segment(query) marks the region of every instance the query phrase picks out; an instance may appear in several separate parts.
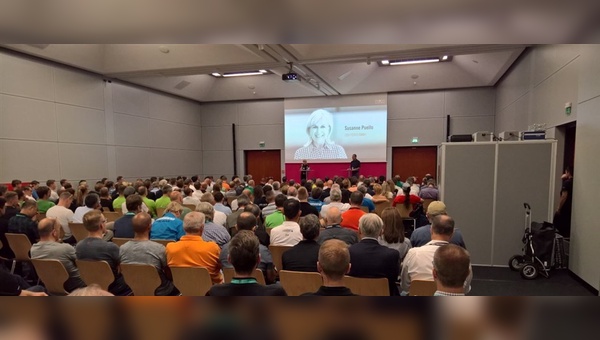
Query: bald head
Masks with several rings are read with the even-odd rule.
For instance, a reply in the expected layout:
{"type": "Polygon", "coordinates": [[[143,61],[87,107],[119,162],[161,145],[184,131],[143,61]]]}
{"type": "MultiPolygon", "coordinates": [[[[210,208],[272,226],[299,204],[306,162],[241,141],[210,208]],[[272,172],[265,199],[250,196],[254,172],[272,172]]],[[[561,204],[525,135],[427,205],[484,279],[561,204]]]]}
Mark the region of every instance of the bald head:
{"type": "Polygon", "coordinates": [[[136,237],[148,237],[149,233],[152,223],[152,219],[149,214],[144,212],[140,212],[133,217],[132,222],[132,226],[136,237]]]}
{"type": "Polygon", "coordinates": [[[330,207],[327,212],[326,217],[326,218],[327,225],[335,225],[340,224],[342,220],[341,216],[341,212],[339,208],[335,207],[330,207]]]}
{"type": "Polygon", "coordinates": [[[49,218],[43,218],[38,224],[38,232],[41,240],[47,240],[53,238],[53,232],[56,232],[55,239],[51,239],[54,241],[58,239],[58,235],[60,227],[60,224],[57,219],[49,218]]]}

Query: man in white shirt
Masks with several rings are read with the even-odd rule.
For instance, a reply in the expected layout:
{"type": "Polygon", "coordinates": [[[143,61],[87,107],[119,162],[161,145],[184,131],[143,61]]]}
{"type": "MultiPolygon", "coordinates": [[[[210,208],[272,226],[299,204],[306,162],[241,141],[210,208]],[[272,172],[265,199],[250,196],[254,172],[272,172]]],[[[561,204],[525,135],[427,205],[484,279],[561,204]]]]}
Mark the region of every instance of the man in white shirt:
{"type": "Polygon", "coordinates": [[[57,188],[56,181],[52,179],[50,179],[46,181],[46,185],[50,188],[51,191],[49,199],[50,200],[54,202],[58,201],[59,200],[59,196],[57,192],[57,188]]]}
{"type": "Polygon", "coordinates": [[[100,204],[100,199],[98,195],[93,193],[89,193],[85,198],[85,206],[79,207],[76,210],[73,216],[73,223],[83,223],[83,216],[88,212],[93,210],[100,209],[101,205],[100,204]]]}
{"type": "Polygon", "coordinates": [[[184,197],[182,202],[186,205],[192,205],[196,206],[200,203],[200,199],[194,195],[194,192],[196,192],[189,187],[185,187],[187,188],[184,188],[184,193],[186,197],[184,197]]]}
{"type": "Polygon", "coordinates": [[[350,208],[349,204],[341,202],[342,198],[342,194],[340,188],[334,186],[330,191],[330,195],[328,198],[330,199],[330,203],[323,205],[320,213],[322,218],[325,218],[327,215],[327,211],[332,207],[337,207],[342,213],[346,211],[350,208]]]}
{"type": "MultiPolygon", "coordinates": [[[[227,219],[227,215],[222,212],[215,210],[214,212],[213,223],[217,224],[221,226],[225,226],[227,219]]],[[[203,194],[200,200],[202,202],[207,202],[211,204],[214,208],[214,206],[216,202],[214,196],[210,193],[206,192],[208,193],[203,194]]]]}
{"type": "MultiPolygon", "coordinates": [[[[444,215],[439,215],[433,218],[431,229],[431,241],[420,247],[411,248],[408,252],[403,262],[402,266],[401,277],[402,295],[408,295],[412,279],[413,280],[433,281],[433,261],[435,252],[440,246],[447,245],[451,239],[454,232],[454,221],[450,216],[444,215]]],[[[472,271],[464,282],[465,293],[470,292],[470,284],[472,277],[472,271]]]]}
{"type": "Polygon", "coordinates": [[[300,201],[293,199],[287,199],[284,203],[283,208],[285,220],[281,225],[272,229],[270,237],[270,244],[278,246],[294,246],[304,239],[298,223],[301,214],[300,205],[300,201]]]}
{"type": "Polygon", "coordinates": [[[63,191],[59,197],[58,204],[50,208],[46,213],[46,217],[51,218],[55,218],[60,224],[64,232],[64,239],[63,239],[65,243],[76,243],[75,239],[72,236],[69,226],[69,222],[72,222],[74,214],[69,208],[72,203],[73,199],[73,195],[67,191],[63,191]]]}

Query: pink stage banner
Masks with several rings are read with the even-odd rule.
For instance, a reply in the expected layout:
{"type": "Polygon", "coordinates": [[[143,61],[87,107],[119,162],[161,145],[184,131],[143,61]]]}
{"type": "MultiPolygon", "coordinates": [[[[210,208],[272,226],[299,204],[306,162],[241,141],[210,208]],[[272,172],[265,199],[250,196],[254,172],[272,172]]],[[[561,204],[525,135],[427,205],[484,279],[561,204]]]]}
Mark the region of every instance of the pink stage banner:
{"type": "MultiPolygon", "coordinates": [[[[339,176],[348,177],[348,173],[349,163],[309,163],[310,167],[310,171],[308,175],[308,179],[319,178],[323,179],[325,177],[333,178],[335,176],[339,176]]],[[[386,176],[386,162],[374,162],[368,163],[362,162],[361,165],[360,174],[366,176],[373,176],[377,177],[382,175],[386,176]]],[[[301,163],[285,163],[285,174],[288,180],[293,179],[298,182],[300,181],[300,167],[301,163]]]]}

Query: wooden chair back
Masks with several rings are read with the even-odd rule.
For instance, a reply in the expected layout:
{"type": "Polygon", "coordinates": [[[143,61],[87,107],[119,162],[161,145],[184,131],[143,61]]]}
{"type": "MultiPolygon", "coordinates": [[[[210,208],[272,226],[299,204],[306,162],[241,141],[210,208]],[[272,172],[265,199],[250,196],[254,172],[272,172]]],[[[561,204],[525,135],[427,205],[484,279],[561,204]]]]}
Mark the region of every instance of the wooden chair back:
{"type": "MultiPolygon", "coordinates": [[[[234,269],[232,268],[223,268],[224,280],[225,283],[230,283],[232,280],[234,276],[234,269]]],[[[266,285],[266,284],[262,270],[258,269],[255,269],[253,273],[253,277],[257,280],[258,283],[262,285],[266,285]]]]}
{"type": "Polygon", "coordinates": [[[157,216],[159,218],[163,216],[165,214],[166,208],[156,208],[157,216]]]}
{"type": "Polygon", "coordinates": [[[174,284],[183,296],[205,296],[208,291],[212,286],[212,281],[209,273],[206,268],[198,267],[170,267],[174,284]]]}
{"type": "Polygon", "coordinates": [[[169,240],[155,239],[151,239],[151,241],[162,244],[162,245],[166,247],[167,244],[173,242],[177,242],[174,240],[169,240]]]}
{"type": "Polygon", "coordinates": [[[381,216],[382,211],[387,208],[391,206],[391,203],[388,201],[384,201],[375,203],[375,214],[378,214],[376,215],[381,216]]]}
{"type": "Polygon", "coordinates": [[[109,265],[106,261],[79,260],[75,260],[80,273],[81,278],[88,286],[94,284],[98,284],[103,290],[107,291],[109,286],[115,279],[114,275],[109,265]]]}
{"type": "Polygon", "coordinates": [[[360,206],[361,210],[365,212],[365,213],[369,213],[369,208],[365,206],[361,206],[361,208],[360,206]]]}
{"type": "Polygon", "coordinates": [[[59,260],[45,259],[32,259],[31,261],[39,278],[43,282],[48,293],[52,295],[59,295],[64,296],[69,294],[64,288],[64,284],[69,277],[69,275],[65,267],[59,260]]]}
{"type": "Polygon", "coordinates": [[[116,244],[116,245],[120,247],[127,242],[133,239],[131,238],[119,238],[113,237],[111,241],[116,244]]]}
{"type": "Polygon", "coordinates": [[[183,206],[188,208],[192,211],[195,211],[197,206],[194,204],[183,204],[183,206]]]}
{"type": "Polygon", "coordinates": [[[413,280],[415,281],[411,281],[409,291],[409,296],[433,296],[437,289],[435,281],[413,280]]]}
{"type": "Polygon", "coordinates": [[[305,293],[309,293],[316,292],[322,285],[322,278],[320,274],[316,272],[301,272],[281,270],[279,273],[281,285],[289,296],[299,296],[305,293]]]}
{"type": "Polygon", "coordinates": [[[433,199],[423,199],[423,212],[426,213],[429,205],[435,200],[433,199]]]}
{"type": "Polygon", "coordinates": [[[118,215],[123,215],[122,209],[120,208],[114,208],[114,212],[120,214],[118,215]]]}
{"type": "Polygon", "coordinates": [[[132,289],[134,296],[154,296],[156,290],[161,284],[161,279],[155,266],[147,264],[129,264],[121,263],[120,268],[126,283],[132,289]]]}
{"type": "Polygon", "coordinates": [[[282,255],[287,251],[293,247],[287,246],[282,246],[270,245],[269,248],[270,251],[273,259],[273,263],[275,267],[278,271],[282,270],[282,255]]]}
{"type": "Polygon", "coordinates": [[[114,212],[106,211],[108,212],[103,212],[104,217],[106,218],[107,222],[113,222],[117,220],[118,218],[122,217],[122,214],[119,212],[114,212]]]}
{"type": "Polygon", "coordinates": [[[347,287],[355,294],[363,296],[390,296],[389,286],[387,278],[362,278],[347,276],[345,276],[344,279],[345,286],[347,287]]]}
{"type": "Polygon", "coordinates": [[[413,206],[411,203],[407,209],[404,205],[405,204],[399,203],[396,206],[396,208],[399,212],[402,218],[410,218],[410,214],[413,210],[413,206]]]}
{"type": "Polygon", "coordinates": [[[76,242],[78,242],[82,240],[88,236],[88,232],[85,228],[83,224],[84,223],[73,223],[69,222],[69,227],[74,238],[75,238],[76,242]]]}
{"type": "Polygon", "coordinates": [[[19,261],[24,261],[29,262],[31,259],[29,254],[32,244],[28,238],[25,234],[11,233],[6,233],[5,235],[7,239],[9,246],[13,252],[15,256],[14,260],[19,261]]]}

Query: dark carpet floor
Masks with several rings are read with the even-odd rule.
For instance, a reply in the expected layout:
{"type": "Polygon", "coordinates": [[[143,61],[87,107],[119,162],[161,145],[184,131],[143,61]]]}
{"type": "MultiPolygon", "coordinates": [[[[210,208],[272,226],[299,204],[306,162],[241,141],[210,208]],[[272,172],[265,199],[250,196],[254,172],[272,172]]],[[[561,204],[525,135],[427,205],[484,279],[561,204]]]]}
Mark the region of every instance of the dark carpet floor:
{"type": "Polygon", "coordinates": [[[534,280],[528,280],[522,279],[519,272],[513,271],[506,267],[491,267],[473,266],[473,275],[472,288],[469,295],[474,296],[594,296],[593,292],[573,277],[568,270],[551,270],[549,279],[541,276],[534,280]]]}

